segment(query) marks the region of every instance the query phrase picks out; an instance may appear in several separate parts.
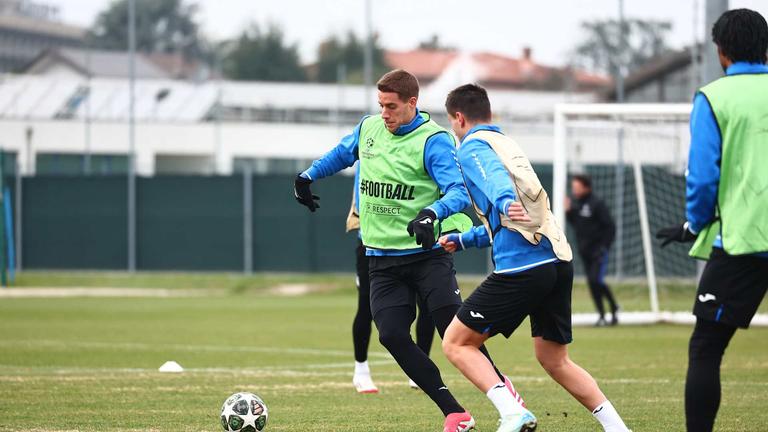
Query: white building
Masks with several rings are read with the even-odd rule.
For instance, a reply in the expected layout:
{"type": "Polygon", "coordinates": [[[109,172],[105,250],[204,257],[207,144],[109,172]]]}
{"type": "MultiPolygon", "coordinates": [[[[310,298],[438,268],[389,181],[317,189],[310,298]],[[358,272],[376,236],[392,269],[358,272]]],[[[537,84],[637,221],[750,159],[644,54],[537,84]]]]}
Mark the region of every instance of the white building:
{"type": "MultiPolygon", "coordinates": [[[[316,158],[330,148],[359,121],[363,114],[374,109],[365,107],[365,89],[361,86],[315,84],[215,81],[195,83],[181,81],[144,79],[137,81],[135,89],[136,149],[137,172],[144,176],[167,173],[186,174],[229,174],[244,164],[250,164],[259,172],[294,172],[308,160],[316,158]]],[[[95,78],[89,81],[71,78],[26,75],[4,77],[0,83],[0,147],[7,152],[18,154],[19,166],[23,174],[33,174],[58,160],[73,164],[89,155],[101,166],[96,172],[105,172],[104,164],[110,161],[117,170],[125,166],[129,145],[128,121],[129,95],[128,83],[125,79],[95,78]]],[[[497,120],[521,141],[533,161],[547,162],[551,161],[552,113],[555,105],[562,102],[591,102],[595,98],[590,94],[570,94],[549,91],[495,90],[490,93],[497,120]]],[[[444,124],[444,91],[427,86],[422,92],[420,109],[433,113],[436,120],[444,124]]],[[[371,88],[368,100],[375,101],[375,90],[371,88]]]]}
{"type": "Polygon", "coordinates": [[[56,6],[25,0],[0,0],[0,73],[11,72],[18,72],[26,66],[40,53],[47,49],[55,47],[73,47],[82,46],[85,36],[85,29],[63,23],[59,20],[59,10],[56,6]]]}

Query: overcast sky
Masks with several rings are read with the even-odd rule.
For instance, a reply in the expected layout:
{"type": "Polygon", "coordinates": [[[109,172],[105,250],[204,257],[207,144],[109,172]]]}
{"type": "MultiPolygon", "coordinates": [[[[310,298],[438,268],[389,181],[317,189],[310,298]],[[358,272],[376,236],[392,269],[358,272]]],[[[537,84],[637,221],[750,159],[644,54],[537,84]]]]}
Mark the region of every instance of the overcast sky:
{"type": "MultiPolygon", "coordinates": [[[[408,49],[438,33],[442,42],[462,49],[474,51],[491,51],[518,56],[524,46],[532,46],[534,58],[543,63],[558,65],[565,63],[567,55],[580,36],[579,22],[589,19],[615,17],[618,13],[617,0],[372,0],[373,25],[385,47],[393,49],[408,49]]],[[[364,0],[196,0],[200,7],[199,18],[205,34],[214,39],[233,37],[250,22],[264,23],[275,22],[282,25],[290,42],[298,43],[302,59],[306,62],[314,60],[317,44],[330,34],[340,34],[351,28],[362,35],[364,0]]],[[[690,44],[694,37],[694,22],[698,20],[697,35],[704,38],[703,11],[704,0],[625,0],[626,17],[652,18],[672,21],[674,26],[670,41],[675,48],[690,44]]],[[[110,0],[44,0],[60,6],[62,20],[88,27],[98,13],[109,5],[110,0]]],[[[749,7],[768,17],[768,0],[731,0],[731,7],[749,7]]]]}

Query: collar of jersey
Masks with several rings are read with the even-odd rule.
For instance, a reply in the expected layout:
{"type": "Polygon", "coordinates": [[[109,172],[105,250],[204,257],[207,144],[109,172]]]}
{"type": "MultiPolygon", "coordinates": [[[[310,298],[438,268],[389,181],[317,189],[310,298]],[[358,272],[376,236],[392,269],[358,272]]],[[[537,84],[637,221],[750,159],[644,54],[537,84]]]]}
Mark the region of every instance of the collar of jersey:
{"type": "Polygon", "coordinates": [[[736,62],[727,68],[726,75],[755,74],[768,73],[768,65],[758,63],[740,62],[736,62]]]}
{"type": "Polygon", "coordinates": [[[487,124],[479,124],[470,129],[464,137],[462,143],[471,135],[476,132],[481,131],[491,131],[495,132],[502,133],[500,127],[495,125],[487,124]]]}
{"type": "Polygon", "coordinates": [[[426,114],[426,118],[420,114],[422,114],[418,108],[416,108],[416,112],[414,117],[408,124],[402,125],[398,127],[394,134],[400,136],[405,135],[411,132],[429,120],[429,114],[425,113],[426,114]]]}

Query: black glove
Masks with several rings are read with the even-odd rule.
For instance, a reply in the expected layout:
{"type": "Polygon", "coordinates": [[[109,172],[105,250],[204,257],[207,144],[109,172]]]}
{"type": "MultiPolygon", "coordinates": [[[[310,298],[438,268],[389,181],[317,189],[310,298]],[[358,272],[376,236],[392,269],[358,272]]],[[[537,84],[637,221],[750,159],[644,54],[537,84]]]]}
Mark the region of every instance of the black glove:
{"type": "Polygon", "coordinates": [[[435,243],[434,224],[437,220],[436,214],[431,209],[423,209],[418,213],[417,217],[408,223],[407,230],[412,238],[415,234],[417,244],[421,245],[423,250],[431,250],[435,243]]]}
{"type": "Polygon", "coordinates": [[[299,174],[296,178],[294,184],[294,194],[297,202],[307,207],[312,212],[314,212],[321,206],[315,201],[321,199],[317,196],[312,194],[310,187],[312,181],[303,177],[299,174]]]}
{"type": "Polygon", "coordinates": [[[670,227],[663,228],[657,231],[656,238],[659,239],[665,239],[660,246],[663,248],[672,242],[686,243],[694,241],[697,237],[697,235],[691,232],[688,228],[688,224],[687,222],[682,225],[678,225],[670,227]]]}

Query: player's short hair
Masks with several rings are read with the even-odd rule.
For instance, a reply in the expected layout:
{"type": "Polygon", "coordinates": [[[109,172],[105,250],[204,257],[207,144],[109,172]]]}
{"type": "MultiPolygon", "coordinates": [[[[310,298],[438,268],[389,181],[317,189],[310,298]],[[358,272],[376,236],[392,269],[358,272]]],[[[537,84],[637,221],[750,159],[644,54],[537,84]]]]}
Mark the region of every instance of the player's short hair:
{"type": "Polygon", "coordinates": [[[571,177],[572,181],[576,181],[580,183],[585,187],[589,189],[592,189],[592,180],[590,176],[586,174],[576,174],[571,177]]]}
{"type": "Polygon", "coordinates": [[[456,112],[461,112],[467,120],[475,122],[480,121],[487,121],[492,118],[492,114],[490,102],[487,92],[483,87],[475,84],[465,84],[451,91],[448,95],[445,104],[446,110],[451,116],[455,116],[456,112]]]}
{"type": "Polygon", "coordinates": [[[419,98],[419,84],[417,78],[410,73],[402,69],[396,69],[384,74],[377,83],[377,87],[379,91],[389,93],[396,93],[403,102],[407,101],[413,97],[419,98]]]}
{"type": "Polygon", "coordinates": [[[712,29],[712,35],[713,41],[727,58],[734,62],[764,63],[768,62],[768,24],[763,16],[758,12],[748,9],[735,9],[726,12],[718,18],[712,29]]]}

